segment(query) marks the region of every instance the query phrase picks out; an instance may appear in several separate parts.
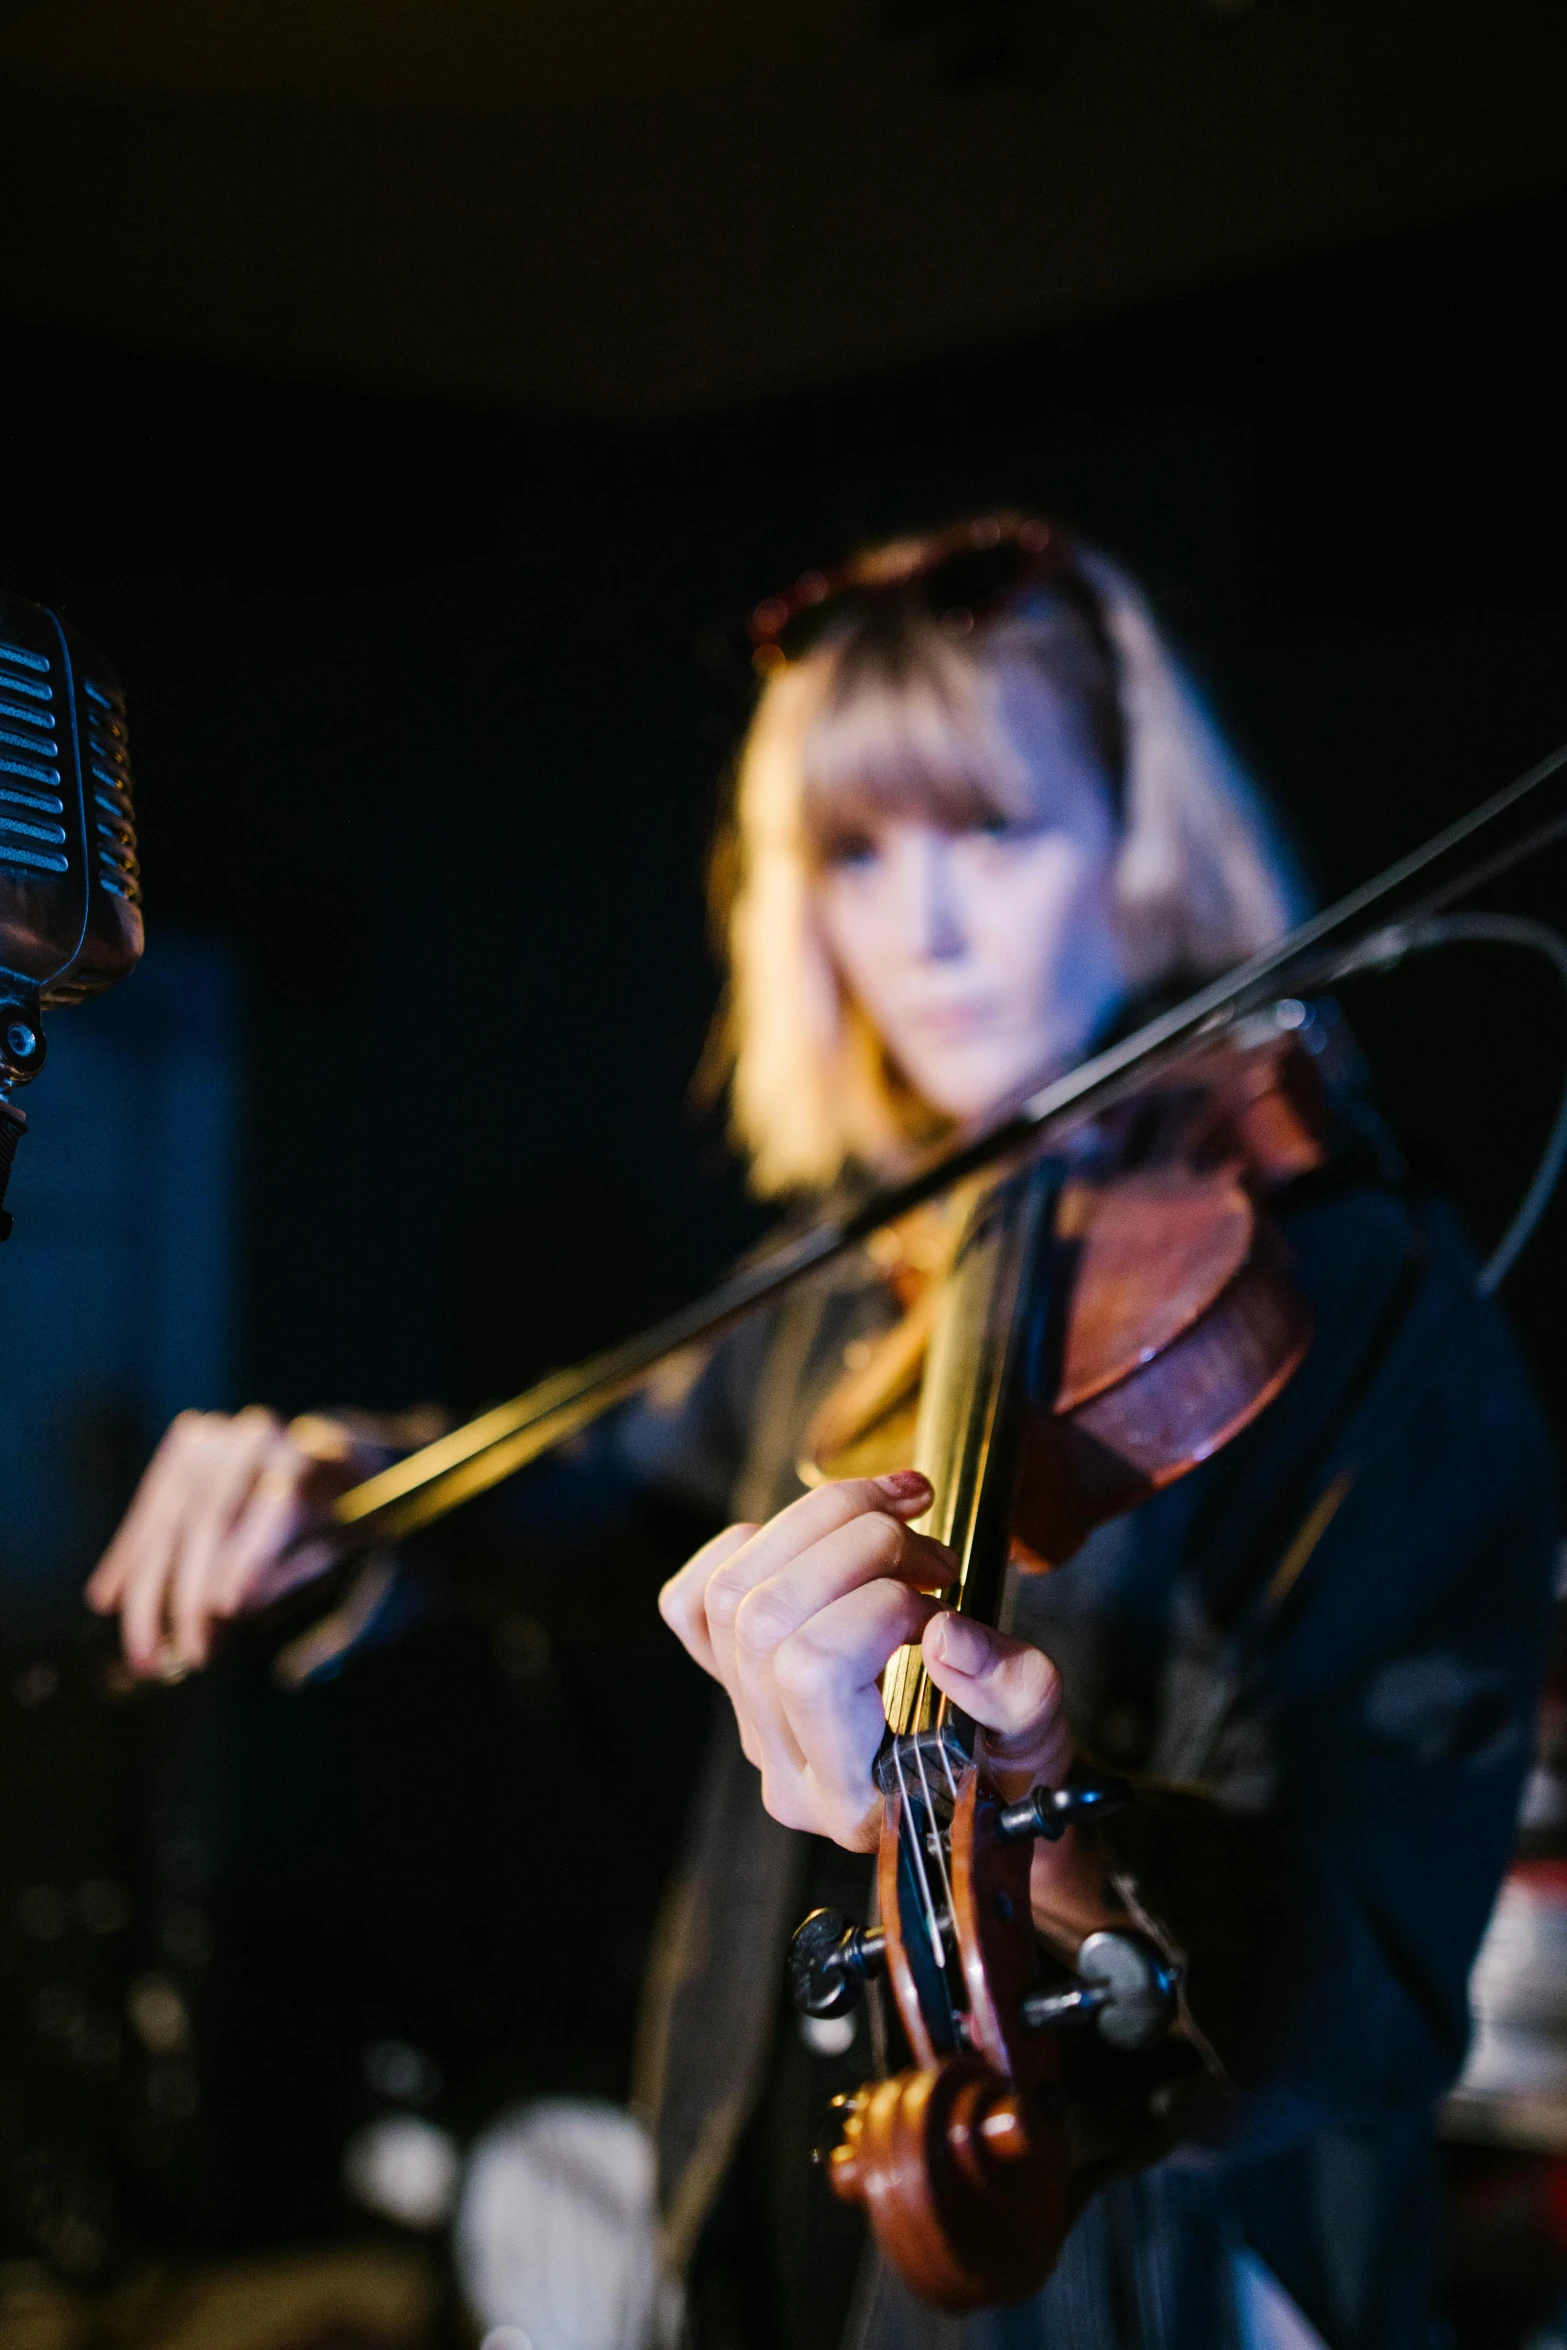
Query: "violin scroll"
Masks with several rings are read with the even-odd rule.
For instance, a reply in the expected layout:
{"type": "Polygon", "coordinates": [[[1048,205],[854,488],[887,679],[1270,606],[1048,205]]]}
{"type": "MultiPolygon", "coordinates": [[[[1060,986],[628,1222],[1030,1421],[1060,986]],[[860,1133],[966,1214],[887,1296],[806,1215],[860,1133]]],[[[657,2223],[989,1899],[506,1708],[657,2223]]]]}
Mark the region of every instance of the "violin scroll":
{"type": "Polygon", "coordinates": [[[980,2058],[964,2054],[869,2085],[843,2105],[841,2140],[828,2157],[829,2181],[840,2199],[865,2207],[883,2252],[911,2289],[939,2307],[959,2313],[1026,2296],[1045,2280],[1070,2221],[1070,2176],[1065,2139],[1054,2111],[1039,2108],[980,2058]]]}
{"type": "Polygon", "coordinates": [[[839,2138],[825,2158],[834,2194],[865,2209],[884,2253],[912,2289],[940,2307],[961,2312],[1034,2292],[1050,2272],[1071,2216],[1070,2171],[1055,2034],[1064,2027],[1093,2023],[1110,2043],[1126,2050],[1151,2045],[1175,2017],[1176,1972],[1150,1939],[1129,1931],[1098,1931],[1081,1945],[1077,1975],[1047,1984],[1027,1898],[1031,1844],[1127,1800],[1125,1783],[1035,1789],[1023,1801],[1005,1805],[974,1761],[932,1783],[928,1753],[911,1737],[901,1741],[901,1791],[888,1800],[879,1865],[882,1926],[864,1928],[827,1909],[811,1913],[791,1942],[788,1973],[795,2004],[811,2016],[843,2014],[882,1976],[889,1977],[916,2065],[836,2103],[839,2138]]]}

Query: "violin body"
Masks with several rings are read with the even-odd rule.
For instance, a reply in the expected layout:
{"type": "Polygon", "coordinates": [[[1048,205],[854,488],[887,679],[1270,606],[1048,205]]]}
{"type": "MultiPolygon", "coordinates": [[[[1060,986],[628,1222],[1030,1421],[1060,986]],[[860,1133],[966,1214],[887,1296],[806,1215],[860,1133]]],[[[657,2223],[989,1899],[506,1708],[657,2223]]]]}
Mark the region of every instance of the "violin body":
{"type": "Polygon", "coordinates": [[[1019,1558],[1045,1565],[1064,1563],[1098,1523],[1135,1507],[1227,1443],[1281,1390],[1310,1343],[1310,1318],[1290,1279],[1282,1242],[1262,1209],[1233,1173],[1169,1170],[1129,1176],[1097,1193],[1085,1191],[1063,1201],[1066,1245],[1079,1251],[1060,1377],[1048,1402],[1029,1401],[1015,1510],[1019,1558]],[[1158,1269],[1158,1290],[1148,1294],[1149,1267],[1158,1269]]]}
{"type": "MultiPolygon", "coordinates": [[[[902,1259],[890,1265],[910,1301],[905,1320],[822,1408],[812,1438],[832,1440],[815,1473],[907,1464],[911,1453],[936,1490],[924,1528],[957,1551],[956,1607],[994,1622],[1008,1565],[1060,1565],[1099,1522],[1135,1505],[1228,1442],[1282,1388],[1308,1347],[1311,1322],[1264,1204],[1266,1189],[1321,1162],[1310,1118],[1312,1073],[1293,1068],[1291,1048],[1274,1040],[1251,1052],[1232,1048],[1183,1073],[1183,1085],[1062,1160],[1039,1162],[970,1193],[943,1267],[928,1235],[916,1236],[928,1278],[902,1259]]],[[[879,1930],[869,1934],[820,1913],[801,1930],[816,1963],[794,1971],[798,1998],[815,2012],[839,2012],[858,1980],[885,1975],[914,2061],[911,2069],[869,2085],[843,2107],[827,2170],[834,2193],[865,2208],[883,2252],[914,2292],[958,2312],[1031,2294],[1049,2275],[1075,2208],[1058,2030],[1096,2015],[1106,2039],[1143,2046],[1176,2015],[1176,1973],[1139,1933],[1091,1935],[1065,1988],[1049,1983],[1028,1901],[1034,1836],[1057,1836],[1111,1790],[1037,1790],[1023,1803],[1006,1804],[986,1771],[982,1742],[925,1677],[918,1649],[903,1649],[882,1676],[888,1733],[876,1770],[885,1801],[877,1874],[879,1930]]]]}
{"type": "MultiPolygon", "coordinates": [[[[1034,1380],[1017,1513],[1019,1564],[1061,1565],[1100,1521],[1128,1510],[1219,1448],[1279,1391],[1309,1342],[1309,1325],[1264,1204],[1268,1192],[1322,1164],[1323,1108],[1315,1066],[1293,1039],[1272,1037],[1258,1045],[1217,1047],[1186,1065],[1180,1082],[1090,1132],[1070,1165],[1058,1216],[1058,1241],[1070,1253],[1059,1364],[1034,1380]]],[[[871,1252],[905,1312],[829,1394],[809,1428],[799,1472],[808,1484],[909,1465],[942,1280],[951,1269],[979,1192],[973,1184],[872,1239],[871,1252]]]]}

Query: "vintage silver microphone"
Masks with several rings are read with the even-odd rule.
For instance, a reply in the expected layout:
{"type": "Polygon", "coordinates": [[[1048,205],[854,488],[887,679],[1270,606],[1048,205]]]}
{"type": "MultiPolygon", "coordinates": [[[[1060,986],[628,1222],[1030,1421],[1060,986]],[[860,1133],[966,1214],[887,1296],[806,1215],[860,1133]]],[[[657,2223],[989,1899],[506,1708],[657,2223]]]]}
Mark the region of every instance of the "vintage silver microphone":
{"type": "Polygon", "coordinates": [[[12,1221],[3,1204],[12,1161],[28,1121],[12,1095],[37,1074],[45,1059],[44,1009],[98,993],[135,968],[144,940],[124,697],[114,670],[97,649],[51,611],[0,590],[0,1241],[9,1235],[12,1221]]]}

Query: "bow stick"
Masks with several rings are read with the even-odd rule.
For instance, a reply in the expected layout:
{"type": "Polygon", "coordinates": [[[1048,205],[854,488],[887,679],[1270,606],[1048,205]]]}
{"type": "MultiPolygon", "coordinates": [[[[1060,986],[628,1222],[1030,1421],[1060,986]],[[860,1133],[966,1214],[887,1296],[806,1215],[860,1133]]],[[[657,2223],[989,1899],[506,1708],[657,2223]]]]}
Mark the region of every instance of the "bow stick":
{"type": "Polygon", "coordinates": [[[668,1357],[717,1335],[959,1180],[1026,1148],[1035,1147],[1124,1098],[1159,1071],[1278,998],[1311,993],[1383,959],[1399,933],[1567,835],[1567,749],[1565,744],[1520,778],[1273,945],[1038,1091],[1008,1118],[839,1217],[824,1221],[731,1276],[705,1297],[578,1366],[555,1373],[352,1488],[334,1504],[333,1516],[354,1550],[406,1537],[495,1486],[635,1392],[668,1357]]]}

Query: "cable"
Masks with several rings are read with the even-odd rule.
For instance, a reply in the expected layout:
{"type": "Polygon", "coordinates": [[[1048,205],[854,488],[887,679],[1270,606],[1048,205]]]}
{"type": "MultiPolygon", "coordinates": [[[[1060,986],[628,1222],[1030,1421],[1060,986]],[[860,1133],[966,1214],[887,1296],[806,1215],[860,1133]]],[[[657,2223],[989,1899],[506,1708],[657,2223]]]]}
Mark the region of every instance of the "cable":
{"type": "MultiPolygon", "coordinates": [[[[1379,932],[1350,954],[1335,976],[1346,977],[1358,972],[1392,970],[1409,954],[1467,942],[1511,944],[1544,955],[1567,989],[1567,939],[1541,921],[1501,914],[1461,913],[1432,916],[1379,932]]],[[[1566,1085],[1538,1165],[1514,1217],[1477,1278],[1481,1295],[1494,1295],[1531,1238],[1567,1163],[1567,1089],[1566,1085]]]]}

